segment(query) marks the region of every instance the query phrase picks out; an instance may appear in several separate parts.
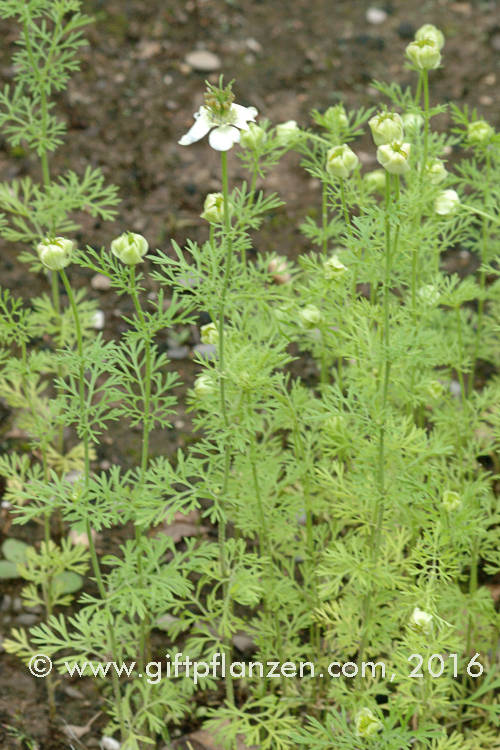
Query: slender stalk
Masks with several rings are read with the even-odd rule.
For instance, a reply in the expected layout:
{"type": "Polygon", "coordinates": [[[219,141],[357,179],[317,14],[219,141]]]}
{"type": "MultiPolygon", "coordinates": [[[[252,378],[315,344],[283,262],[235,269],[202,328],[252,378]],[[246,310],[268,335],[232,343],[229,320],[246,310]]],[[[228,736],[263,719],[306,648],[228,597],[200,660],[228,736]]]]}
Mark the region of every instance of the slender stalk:
{"type": "Polygon", "coordinates": [[[323,180],[322,187],[322,231],[323,235],[322,242],[322,250],[324,259],[326,259],[327,254],[328,240],[327,236],[328,226],[328,207],[327,203],[328,193],[328,189],[327,182],[323,180]]]}
{"type": "MultiPolygon", "coordinates": [[[[92,566],[100,596],[105,606],[108,620],[107,626],[109,643],[113,657],[117,662],[119,657],[112,614],[109,607],[107,596],[98,559],[89,518],[87,514],[86,521],[86,532],[88,540],[92,566]]],[[[85,393],[85,375],[83,355],[83,338],[79,315],[74,294],[65,271],[61,268],[60,273],[72,311],[75,325],[77,340],[77,349],[80,361],[79,384],[79,396],[82,417],[86,412],[85,393]]],[[[118,675],[113,671],[112,680],[117,712],[121,731],[122,741],[126,740],[126,731],[121,704],[120,687],[118,675]]],[[[86,429],[83,436],[84,456],[84,488],[88,491],[90,475],[90,449],[88,432],[86,429]]]]}
{"type": "MultiPolygon", "coordinates": [[[[144,413],[142,434],[139,491],[140,492],[144,484],[146,472],[149,460],[149,439],[151,428],[150,422],[151,402],[151,382],[152,378],[151,359],[151,342],[143,311],[138,298],[135,271],[135,265],[130,265],[130,288],[132,300],[143,332],[144,340],[144,354],[145,358],[144,371],[144,378],[142,382],[143,408],[144,413]]],[[[147,616],[141,620],[140,630],[139,666],[141,672],[144,672],[144,666],[150,655],[149,618],[147,616]]],[[[140,588],[144,588],[144,574],[142,562],[142,550],[144,539],[143,530],[134,523],[135,538],[137,553],[137,562],[140,588]]]]}
{"type": "Polygon", "coordinates": [[[424,132],[423,155],[421,170],[421,176],[422,176],[427,165],[428,153],[429,129],[429,97],[428,74],[428,70],[423,70],[421,73],[421,79],[423,84],[424,98],[424,132]]]}
{"type": "MultiPolygon", "coordinates": [[[[224,237],[226,248],[226,257],[224,274],[220,300],[218,326],[219,364],[219,383],[220,403],[225,432],[224,447],[224,471],[221,497],[223,502],[227,495],[231,457],[231,450],[228,438],[229,424],[225,393],[225,364],[224,331],[225,305],[231,274],[233,249],[232,248],[232,232],[229,208],[229,197],[227,159],[227,152],[221,152],[221,163],[224,211],[224,237]]],[[[221,576],[224,582],[223,589],[225,600],[229,601],[228,592],[228,573],[225,549],[226,531],[225,509],[223,507],[220,515],[218,535],[219,539],[219,553],[221,576]]],[[[234,704],[234,689],[231,676],[226,679],[226,697],[229,703],[234,704]]],[[[223,644],[227,660],[231,662],[232,647],[229,638],[223,633],[223,644]]]]}
{"type": "MultiPolygon", "coordinates": [[[[392,264],[392,259],[396,251],[399,233],[397,228],[392,242],[389,212],[392,196],[392,178],[388,173],[386,183],[385,208],[385,257],[382,308],[383,314],[381,336],[382,366],[381,366],[382,376],[380,380],[381,411],[378,435],[377,482],[377,501],[374,508],[372,531],[370,543],[372,565],[376,567],[382,527],[385,495],[385,446],[387,401],[390,376],[391,363],[389,355],[390,339],[390,284],[392,264]]],[[[357,658],[362,659],[365,650],[372,613],[371,596],[366,594],[362,607],[364,626],[357,658]]],[[[399,203],[400,192],[399,177],[397,174],[394,178],[395,188],[395,202],[399,203]]]]}

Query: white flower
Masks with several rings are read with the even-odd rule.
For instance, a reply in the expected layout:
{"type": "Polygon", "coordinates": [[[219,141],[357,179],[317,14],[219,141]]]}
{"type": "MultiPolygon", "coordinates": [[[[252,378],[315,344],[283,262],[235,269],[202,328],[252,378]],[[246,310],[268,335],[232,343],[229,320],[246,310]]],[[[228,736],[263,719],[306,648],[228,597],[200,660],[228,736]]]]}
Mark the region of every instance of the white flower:
{"type": "Polygon", "coordinates": [[[417,607],[415,607],[410,619],[410,626],[412,629],[424,634],[429,635],[432,629],[433,616],[417,607]]]}
{"type": "Polygon", "coordinates": [[[410,167],[409,160],[411,145],[408,143],[396,143],[380,145],[377,151],[377,160],[386,171],[392,174],[403,174],[408,171],[410,167]]]}
{"type": "Polygon", "coordinates": [[[457,211],[460,204],[460,198],[455,190],[449,189],[450,190],[445,190],[438,194],[434,204],[435,212],[440,215],[447,215],[455,213],[457,211]]]}
{"type": "Polygon", "coordinates": [[[190,145],[200,140],[209,132],[209,145],[216,151],[227,151],[240,140],[240,130],[249,130],[248,122],[254,122],[258,112],[255,107],[245,107],[232,103],[226,112],[217,113],[203,104],[194,115],[195,122],[188,132],[177,142],[182,146],[190,145]]]}

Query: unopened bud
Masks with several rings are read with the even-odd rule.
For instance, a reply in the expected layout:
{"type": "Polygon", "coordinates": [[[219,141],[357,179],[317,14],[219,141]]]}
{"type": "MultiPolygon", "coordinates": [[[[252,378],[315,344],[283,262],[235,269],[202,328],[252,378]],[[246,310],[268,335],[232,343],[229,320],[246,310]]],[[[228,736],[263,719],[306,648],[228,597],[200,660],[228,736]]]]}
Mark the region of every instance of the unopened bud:
{"type": "Polygon", "coordinates": [[[320,310],[316,306],[312,305],[308,305],[300,310],[298,314],[300,321],[304,327],[308,328],[312,328],[317,326],[321,322],[322,316],[320,310]]]}
{"type": "Polygon", "coordinates": [[[111,242],[111,251],[119,260],[128,265],[134,265],[142,261],[148,250],[148,242],[143,236],[137,233],[129,232],[125,232],[111,242]]]}
{"type": "Polygon", "coordinates": [[[461,506],[461,499],[459,493],[455,491],[450,490],[446,490],[443,494],[442,503],[444,508],[449,512],[456,510],[461,506]]]}
{"type": "Polygon", "coordinates": [[[278,145],[285,146],[290,146],[295,142],[300,132],[300,130],[295,120],[290,120],[276,125],[275,135],[278,145]]]}
{"type": "Polygon", "coordinates": [[[448,173],[442,160],[436,158],[426,163],[425,169],[425,173],[428,177],[430,182],[437,185],[444,181],[448,175],[448,173]]]}
{"type": "Polygon", "coordinates": [[[434,204],[435,212],[440,215],[448,215],[456,213],[460,204],[460,199],[455,190],[450,189],[442,191],[436,198],[434,204]]]}
{"type": "Polygon", "coordinates": [[[440,50],[433,40],[429,38],[424,38],[420,40],[411,42],[406,49],[406,55],[418,70],[432,70],[439,67],[441,60],[440,50]]]}
{"type": "Polygon", "coordinates": [[[388,112],[381,112],[370,119],[368,123],[370,127],[375,145],[379,146],[394,142],[401,142],[404,136],[403,121],[399,114],[388,112]]]}
{"type": "Polygon", "coordinates": [[[435,26],[431,24],[425,24],[419,28],[415,34],[415,41],[421,41],[427,39],[431,40],[435,45],[440,52],[444,46],[445,42],[445,38],[442,32],[435,26]]]}
{"type": "Polygon", "coordinates": [[[367,190],[371,193],[376,192],[383,194],[385,190],[386,184],[387,179],[385,170],[381,169],[377,169],[366,173],[363,177],[363,181],[367,190]]]}
{"type": "Polygon", "coordinates": [[[218,329],[215,323],[211,322],[207,324],[200,327],[200,336],[202,343],[207,344],[213,345],[217,345],[219,338],[219,334],[218,329]]]}
{"type": "Polygon", "coordinates": [[[42,264],[47,268],[54,271],[61,270],[69,264],[71,260],[71,256],[75,246],[74,241],[61,237],[46,238],[37,245],[37,253],[42,264]]]}
{"type": "Polygon", "coordinates": [[[342,277],[346,273],[347,269],[345,265],[335,256],[333,256],[326,260],[323,265],[325,278],[330,281],[336,280],[342,277]]]}
{"type": "Polygon", "coordinates": [[[245,148],[256,150],[260,148],[265,142],[267,137],[264,129],[254,123],[250,122],[249,125],[248,130],[241,131],[240,140],[240,145],[245,148]]]}
{"type": "Polygon", "coordinates": [[[329,149],[326,156],[326,169],[329,174],[344,179],[348,177],[358,164],[359,160],[357,156],[346,143],[329,149]]]}
{"type": "Polygon", "coordinates": [[[411,616],[409,626],[414,630],[420,633],[428,635],[432,632],[432,626],[433,616],[417,607],[416,606],[411,616]]]}
{"type": "Polygon", "coordinates": [[[211,223],[222,223],[224,220],[224,198],[222,193],[208,193],[204,202],[204,209],[200,217],[211,223]]]}
{"type": "Polygon", "coordinates": [[[373,713],[369,708],[362,708],[357,713],[354,720],[356,733],[357,736],[364,739],[371,737],[378,733],[383,727],[382,723],[373,713]]]}
{"type": "Polygon", "coordinates": [[[483,145],[489,143],[495,131],[491,125],[482,119],[469,124],[468,127],[467,134],[468,142],[472,144],[483,145]]]}
{"type": "Polygon", "coordinates": [[[396,143],[387,144],[380,146],[377,150],[377,160],[387,172],[398,175],[406,173],[410,167],[409,161],[411,146],[409,143],[396,143]]]}

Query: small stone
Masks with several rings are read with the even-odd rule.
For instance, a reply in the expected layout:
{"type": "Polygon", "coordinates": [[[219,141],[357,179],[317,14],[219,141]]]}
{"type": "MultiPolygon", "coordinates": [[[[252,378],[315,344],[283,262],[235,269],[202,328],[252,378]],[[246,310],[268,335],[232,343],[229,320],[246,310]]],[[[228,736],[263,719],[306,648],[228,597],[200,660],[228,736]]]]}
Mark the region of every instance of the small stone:
{"type": "Polygon", "coordinates": [[[461,387],[459,382],[454,380],[452,381],[451,381],[449,385],[449,389],[453,396],[455,397],[459,397],[461,393],[461,387]]]}
{"type": "Polygon", "coordinates": [[[232,639],[233,644],[238,650],[244,654],[250,654],[255,651],[255,642],[248,634],[243,631],[239,631],[235,633],[232,639]]]}
{"type": "Polygon", "coordinates": [[[167,348],[167,357],[171,360],[177,360],[186,359],[189,355],[189,347],[185,346],[179,346],[175,347],[167,348]]]}
{"type": "Polygon", "coordinates": [[[248,38],[245,43],[247,47],[251,52],[258,53],[262,52],[262,45],[256,39],[252,38],[248,38]]]}
{"type": "Polygon", "coordinates": [[[376,25],[383,23],[387,20],[387,12],[382,9],[374,7],[370,7],[366,12],[366,19],[368,23],[376,25]]]}
{"type": "Polygon", "coordinates": [[[12,602],[12,608],[14,612],[21,612],[23,608],[22,602],[20,597],[15,597],[12,602]]]}
{"type": "Polygon", "coordinates": [[[2,599],[2,602],[0,606],[0,611],[5,612],[10,610],[12,605],[12,598],[9,594],[5,594],[2,599]]]}
{"type": "Polygon", "coordinates": [[[38,616],[34,614],[26,613],[21,613],[16,619],[16,623],[20,625],[29,627],[35,624],[38,620],[38,616]]]}
{"type": "Polygon", "coordinates": [[[489,86],[497,84],[496,83],[496,74],[494,73],[490,73],[485,76],[484,77],[481,82],[482,83],[489,86]]]}
{"type": "Polygon", "coordinates": [[[488,95],[484,95],[479,98],[479,100],[480,104],[484,106],[491,106],[494,102],[494,98],[488,95]]]}
{"type": "Polygon", "coordinates": [[[221,61],[219,57],[213,53],[212,53],[207,50],[196,50],[185,55],[185,63],[195,70],[202,72],[212,72],[220,69],[221,65],[221,61]]]}
{"type": "Polygon", "coordinates": [[[204,359],[211,359],[215,357],[216,353],[216,347],[212,344],[206,344],[200,343],[193,348],[193,352],[198,354],[204,359]]]}
{"type": "Polygon", "coordinates": [[[91,287],[98,291],[108,291],[111,286],[111,280],[106,276],[102,274],[95,274],[91,280],[91,287]]]}
{"type": "Polygon", "coordinates": [[[92,324],[95,330],[103,330],[105,323],[105,316],[103,310],[96,310],[93,317],[92,324]]]}

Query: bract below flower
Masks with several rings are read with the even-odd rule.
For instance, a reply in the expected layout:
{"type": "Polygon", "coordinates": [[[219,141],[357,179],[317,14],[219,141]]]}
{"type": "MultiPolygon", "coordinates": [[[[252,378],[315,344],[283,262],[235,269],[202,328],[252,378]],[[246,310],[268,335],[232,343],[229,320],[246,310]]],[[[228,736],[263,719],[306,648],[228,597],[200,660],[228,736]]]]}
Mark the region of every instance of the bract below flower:
{"type": "Polygon", "coordinates": [[[224,220],[224,201],[223,194],[219,192],[219,193],[208,193],[204,202],[204,209],[200,217],[211,223],[222,223],[224,220]]]}
{"type": "Polygon", "coordinates": [[[227,151],[240,140],[240,130],[245,131],[249,129],[249,122],[254,122],[258,112],[255,107],[246,107],[232,103],[225,112],[215,112],[203,104],[194,115],[195,122],[188,132],[177,142],[182,146],[190,145],[200,140],[209,132],[209,145],[216,151],[227,151]]]}
{"type": "Polygon", "coordinates": [[[276,140],[278,145],[287,146],[294,142],[300,131],[296,121],[294,120],[290,120],[285,122],[284,122],[277,125],[275,130],[276,140]]]}

